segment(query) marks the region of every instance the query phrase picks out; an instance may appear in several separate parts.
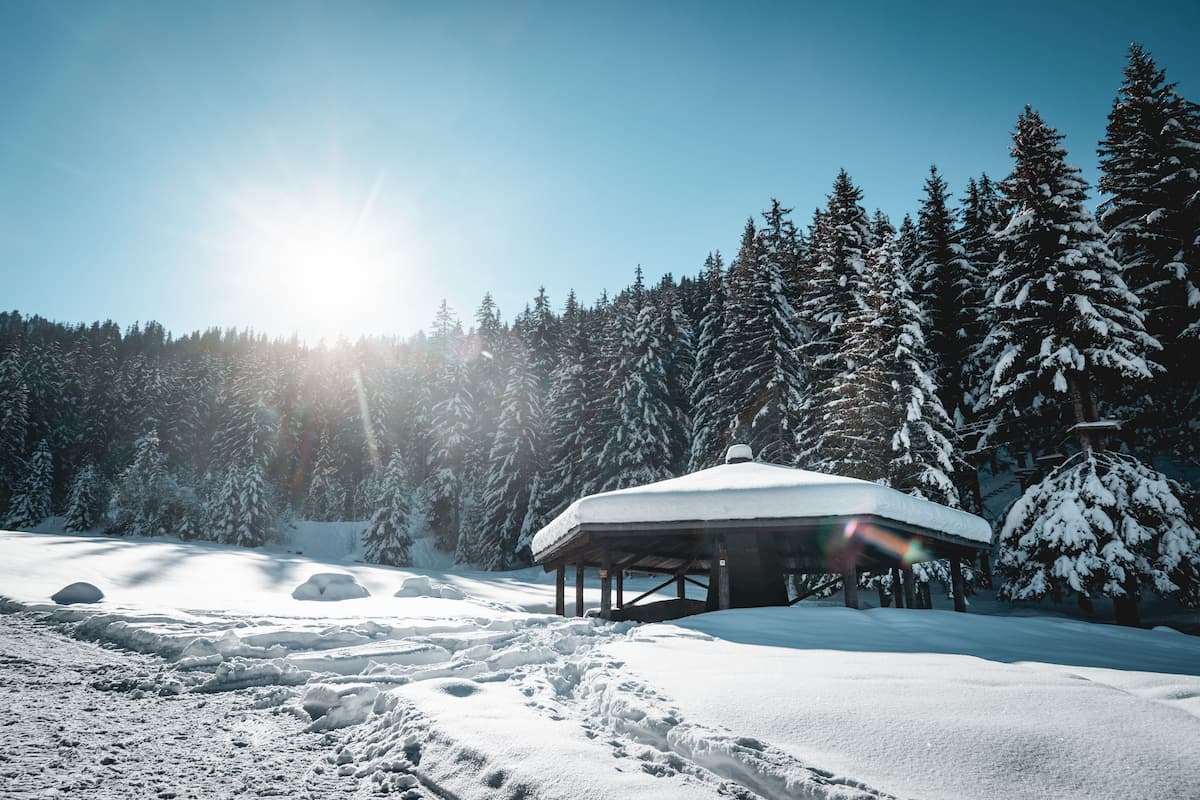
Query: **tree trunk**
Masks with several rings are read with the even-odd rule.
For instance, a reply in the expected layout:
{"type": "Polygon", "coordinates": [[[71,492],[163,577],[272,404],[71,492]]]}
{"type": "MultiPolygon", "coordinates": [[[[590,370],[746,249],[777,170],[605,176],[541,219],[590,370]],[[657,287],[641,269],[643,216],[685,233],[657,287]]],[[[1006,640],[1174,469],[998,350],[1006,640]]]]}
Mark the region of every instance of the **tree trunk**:
{"type": "Polygon", "coordinates": [[[1127,579],[1124,584],[1125,594],[1119,597],[1113,597],[1115,621],[1121,625],[1135,627],[1140,627],[1140,614],[1138,608],[1136,582],[1131,579],[1127,579]]]}

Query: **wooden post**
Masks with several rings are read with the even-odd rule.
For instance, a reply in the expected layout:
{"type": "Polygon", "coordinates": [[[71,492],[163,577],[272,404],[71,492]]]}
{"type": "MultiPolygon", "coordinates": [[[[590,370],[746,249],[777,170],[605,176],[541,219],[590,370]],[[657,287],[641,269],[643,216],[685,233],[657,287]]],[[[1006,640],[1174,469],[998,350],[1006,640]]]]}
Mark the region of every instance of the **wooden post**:
{"type": "Polygon", "coordinates": [[[723,534],[718,541],[715,556],[717,560],[718,588],[718,608],[722,610],[730,608],[730,587],[728,563],[728,551],[723,534]]]}
{"type": "Polygon", "coordinates": [[[897,609],[905,607],[901,574],[899,567],[894,567],[891,569],[892,581],[892,592],[894,605],[897,609]]]}
{"type": "Polygon", "coordinates": [[[911,569],[905,569],[902,576],[904,601],[906,608],[916,608],[916,595],[914,578],[911,569]]]}
{"type": "Polygon", "coordinates": [[[575,608],[575,617],[584,617],[584,564],[581,562],[576,564],[575,608]]]}
{"type": "Polygon", "coordinates": [[[611,615],[611,580],[609,567],[605,566],[600,569],[601,589],[601,594],[600,617],[603,619],[609,619],[611,615]]]}
{"type": "Polygon", "coordinates": [[[685,577],[681,574],[676,581],[676,595],[677,599],[686,599],[686,594],[685,577]]]}
{"type": "Polygon", "coordinates": [[[565,564],[560,564],[556,570],[555,599],[555,614],[559,616],[565,616],[565,579],[566,569],[565,564]]]}
{"type": "Polygon", "coordinates": [[[966,612],[965,593],[965,589],[962,572],[960,556],[954,555],[949,560],[954,607],[954,611],[959,612],[966,612]]]}
{"type": "Polygon", "coordinates": [[[624,569],[618,569],[616,576],[616,607],[619,609],[624,607],[624,588],[623,584],[624,576],[624,569]]]}
{"type": "Polygon", "coordinates": [[[929,581],[923,581],[918,586],[918,607],[924,609],[933,609],[932,600],[931,587],[929,581]]]}
{"type": "Polygon", "coordinates": [[[845,607],[858,609],[858,594],[857,571],[855,567],[852,566],[842,573],[844,594],[845,607]]]}

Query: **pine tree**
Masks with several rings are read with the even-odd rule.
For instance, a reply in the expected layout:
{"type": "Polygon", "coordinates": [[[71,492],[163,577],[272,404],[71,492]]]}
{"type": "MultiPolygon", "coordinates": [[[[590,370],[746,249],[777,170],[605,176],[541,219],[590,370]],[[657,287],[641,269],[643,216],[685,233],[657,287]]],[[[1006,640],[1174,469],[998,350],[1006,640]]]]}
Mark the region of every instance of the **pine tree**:
{"type": "Polygon", "coordinates": [[[1017,416],[1068,395],[1082,453],[1030,490],[1011,509],[1001,535],[1000,571],[1007,578],[1001,593],[1010,597],[1033,597],[1073,589],[1085,603],[1092,592],[1113,597],[1120,622],[1136,622],[1136,598],[1141,589],[1167,589],[1152,564],[1200,559],[1194,546],[1195,535],[1168,506],[1173,492],[1167,480],[1147,466],[1106,453],[1103,437],[1093,436],[1090,425],[1098,422],[1101,395],[1123,381],[1149,380],[1155,370],[1147,355],[1158,345],[1145,331],[1137,299],[1125,286],[1101,231],[1084,204],[1086,185],[1066,162],[1060,135],[1027,107],[1014,132],[1014,173],[1001,185],[1014,215],[997,237],[1003,251],[993,275],[995,323],[983,346],[992,361],[989,404],[997,413],[1017,416]],[[1152,512],[1142,508],[1143,501],[1156,506],[1152,512]]]}
{"type": "Polygon", "coordinates": [[[14,529],[29,528],[38,525],[51,514],[51,492],[53,480],[53,469],[52,456],[45,440],[42,439],[30,460],[27,474],[19,484],[17,490],[13,495],[5,525],[14,529]]]}
{"type": "Polygon", "coordinates": [[[616,424],[611,429],[600,460],[609,470],[604,489],[609,490],[644,484],[670,477],[675,458],[670,445],[679,439],[678,422],[670,406],[665,360],[667,353],[662,319],[654,306],[635,295],[617,311],[624,320],[621,327],[625,335],[621,362],[616,370],[620,378],[615,394],[616,424]]]}
{"type": "Polygon", "coordinates": [[[363,534],[364,554],[367,561],[393,566],[403,567],[411,565],[410,547],[412,543],[409,531],[409,512],[407,488],[403,459],[395,453],[389,461],[380,481],[378,493],[374,501],[374,509],[369,525],[363,534]]]}
{"type": "Polygon", "coordinates": [[[995,185],[984,172],[978,180],[969,179],[964,198],[959,236],[963,249],[964,272],[958,290],[958,302],[964,313],[963,342],[967,349],[967,357],[960,376],[963,395],[960,406],[964,424],[973,421],[973,409],[978,399],[979,389],[985,378],[986,365],[979,362],[978,347],[992,326],[991,298],[994,292],[989,279],[999,260],[999,244],[994,233],[1005,223],[995,185]]]}
{"type": "Polygon", "coordinates": [[[120,474],[109,504],[106,533],[119,535],[160,536],[171,535],[185,510],[180,488],[167,469],[157,432],[153,429],[135,441],[133,462],[120,474]]]}
{"type": "Polygon", "coordinates": [[[427,522],[434,533],[439,547],[450,552],[454,551],[459,535],[462,491],[467,469],[467,458],[474,448],[470,440],[474,425],[472,404],[469,392],[469,378],[466,366],[460,359],[454,358],[446,367],[445,398],[433,408],[431,417],[433,447],[430,454],[429,475],[425,485],[425,495],[428,500],[427,522]]]}
{"type": "Polygon", "coordinates": [[[962,460],[957,434],[938,393],[934,368],[936,361],[927,344],[925,331],[930,322],[916,301],[904,268],[890,239],[884,238],[869,252],[870,288],[867,303],[871,311],[868,319],[874,330],[875,351],[868,353],[868,361],[884,374],[888,392],[888,434],[884,437],[890,448],[886,484],[906,493],[956,508],[961,502],[954,480],[962,460]]]}
{"type": "Polygon", "coordinates": [[[1130,50],[1124,81],[1113,104],[1105,138],[1100,144],[1101,171],[1100,190],[1110,196],[1100,206],[1100,221],[1113,254],[1124,268],[1123,278],[1140,300],[1148,331],[1164,346],[1158,359],[1166,369],[1150,392],[1140,391],[1124,399],[1139,416],[1140,439],[1153,447],[1161,444],[1183,456],[1194,458],[1200,453],[1200,431],[1195,420],[1200,408],[1200,392],[1194,379],[1196,359],[1200,356],[1200,107],[1182,98],[1148,52],[1135,43],[1130,50]]]}
{"type": "Polygon", "coordinates": [[[590,475],[586,469],[588,462],[599,457],[599,452],[593,452],[592,412],[593,408],[589,375],[594,363],[591,343],[583,314],[569,303],[563,322],[564,334],[560,361],[553,374],[546,407],[548,469],[540,495],[547,518],[552,518],[583,494],[590,475]]]}
{"type": "Polygon", "coordinates": [[[1137,299],[1128,291],[1100,230],[1084,203],[1086,187],[1076,168],[1065,163],[1060,135],[1027,107],[1014,134],[1014,171],[1001,186],[1014,214],[996,236],[1002,250],[1000,260],[990,279],[995,288],[992,307],[996,319],[982,347],[993,367],[986,403],[1001,413],[1022,413],[1054,402],[1054,398],[1069,395],[1078,406],[1078,422],[1095,421],[1095,393],[1098,380],[1137,380],[1150,378],[1154,370],[1146,355],[1158,345],[1145,331],[1137,299]]]}
{"type": "Polygon", "coordinates": [[[836,178],[826,209],[815,216],[810,242],[811,277],[803,295],[801,315],[810,333],[805,348],[810,374],[810,389],[806,392],[799,462],[811,470],[831,470],[838,463],[840,446],[825,430],[826,408],[841,391],[851,366],[846,360],[843,344],[846,322],[866,306],[863,298],[867,255],[872,239],[869,220],[861,204],[862,194],[843,169],[836,178]]]}
{"type": "Polygon", "coordinates": [[[912,265],[914,285],[929,321],[927,329],[928,347],[934,358],[934,377],[942,404],[953,416],[962,419],[961,407],[963,394],[961,378],[967,359],[966,329],[970,325],[969,310],[962,307],[960,301],[963,283],[969,279],[969,265],[964,259],[965,252],[955,227],[956,215],[949,205],[950,194],[946,183],[933,165],[924,186],[925,194],[918,214],[917,229],[917,259],[912,265]]]}
{"type": "Polygon", "coordinates": [[[539,467],[542,419],[539,398],[538,378],[528,356],[521,348],[513,353],[496,436],[491,453],[483,491],[479,501],[482,505],[476,528],[470,532],[469,550],[476,554],[476,563],[488,570],[505,569],[529,563],[528,543],[519,541],[530,498],[530,489],[539,467]]]}
{"type": "Polygon", "coordinates": [[[689,401],[692,410],[688,470],[693,471],[718,464],[729,444],[728,436],[729,422],[734,416],[728,407],[726,388],[721,371],[724,362],[727,343],[725,328],[725,311],[727,291],[724,267],[719,251],[707,256],[702,282],[705,287],[706,297],[702,310],[696,338],[695,363],[690,389],[689,401]]]}
{"type": "Polygon", "coordinates": [[[65,531],[90,531],[99,521],[102,508],[100,493],[100,484],[94,468],[90,463],[85,463],[77,472],[71,484],[66,511],[65,531]]]}
{"type": "Polygon", "coordinates": [[[25,468],[24,458],[28,421],[28,390],[22,375],[17,351],[13,348],[0,361],[0,504],[6,499],[13,487],[22,481],[25,468]]]}
{"type": "Polygon", "coordinates": [[[238,514],[233,536],[228,543],[244,547],[258,547],[266,542],[274,525],[273,505],[270,486],[261,463],[253,462],[241,469],[236,469],[238,497],[238,514]]]}
{"type": "Polygon", "coordinates": [[[1181,599],[1195,606],[1200,588],[1200,520],[1182,504],[1183,487],[1133,458],[1109,451],[1085,448],[1028,491],[1011,507],[1000,533],[1002,547],[996,568],[1006,579],[999,596],[1006,599],[1035,599],[1072,590],[1083,598],[1100,595],[1114,598],[1121,623],[1138,624],[1137,610],[1132,601],[1143,590],[1165,595],[1179,590],[1181,599]]]}
{"type": "Polygon", "coordinates": [[[342,519],[346,502],[345,490],[339,479],[334,460],[333,450],[328,435],[322,435],[315,460],[304,510],[306,519],[317,521],[334,521],[342,519]]]}
{"type": "Polygon", "coordinates": [[[807,377],[800,353],[807,339],[797,324],[797,314],[788,297],[783,278],[785,270],[795,273],[798,259],[794,228],[785,216],[791,212],[775,202],[764,215],[765,226],[748,239],[751,228],[748,224],[737,259],[730,271],[730,295],[726,309],[726,358],[721,371],[729,382],[728,394],[731,408],[738,414],[735,438],[749,444],[760,460],[790,465],[796,460],[800,417],[807,377]]]}
{"type": "Polygon", "coordinates": [[[664,351],[663,361],[667,391],[667,403],[672,419],[669,428],[670,440],[667,447],[672,454],[671,472],[677,474],[686,470],[689,458],[691,413],[690,408],[690,387],[696,366],[693,325],[683,309],[680,291],[668,273],[659,284],[657,313],[662,322],[664,351]]]}

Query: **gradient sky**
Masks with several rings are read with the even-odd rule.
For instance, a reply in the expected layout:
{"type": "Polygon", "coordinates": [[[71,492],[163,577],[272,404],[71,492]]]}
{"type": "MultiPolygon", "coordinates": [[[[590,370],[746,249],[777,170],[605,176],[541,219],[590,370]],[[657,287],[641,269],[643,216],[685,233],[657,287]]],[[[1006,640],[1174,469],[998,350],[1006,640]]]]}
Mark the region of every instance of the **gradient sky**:
{"type": "Polygon", "coordinates": [[[307,337],[412,332],[427,325],[443,296],[466,318],[489,288],[509,320],[543,283],[557,306],[572,286],[585,301],[627,284],[639,262],[649,276],[694,274],[713,247],[732,257],[744,220],[778,197],[805,223],[843,165],[864,189],[866,205],[898,217],[915,207],[929,163],[936,162],[956,191],[982,169],[1000,178],[1008,171],[1008,134],[1025,102],[1065,133],[1071,157],[1095,183],[1096,150],[1131,40],[1146,45],[1187,97],[1200,101],[1200,3],[942,3],[542,3],[16,2],[0,6],[0,306],[65,321],[157,319],[177,333],[218,324],[307,337]]]}

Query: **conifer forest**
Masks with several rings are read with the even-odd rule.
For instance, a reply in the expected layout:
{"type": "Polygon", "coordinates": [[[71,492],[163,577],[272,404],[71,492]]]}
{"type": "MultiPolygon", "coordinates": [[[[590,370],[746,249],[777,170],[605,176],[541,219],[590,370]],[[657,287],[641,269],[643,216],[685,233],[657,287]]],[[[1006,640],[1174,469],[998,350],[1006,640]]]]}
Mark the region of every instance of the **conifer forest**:
{"type": "MultiPolygon", "coordinates": [[[[909,214],[894,220],[875,210],[853,178],[853,163],[833,174],[824,205],[811,213],[770,197],[747,221],[736,253],[711,252],[693,274],[645,281],[641,267],[629,266],[630,285],[599,297],[551,297],[532,286],[526,307],[501,310],[487,293],[471,309],[443,302],[416,336],[313,343],[238,330],[169,331],[157,322],[76,324],[45,319],[26,309],[0,314],[0,516],[6,528],[27,528],[61,515],[67,530],[216,541],[253,547],[270,540],[293,519],[361,521],[369,560],[403,567],[414,535],[429,535],[460,564],[491,571],[527,566],[532,534],[582,495],[641,484],[720,464],[730,444],[748,443],[760,460],[876,481],[929,500],[983,514],[997,531],[993,557],[970,572],[1009,599],[1112,600],[1119,618],[1136,619],[1138,597],[1176,595],[1186,606],[1200,603],[1200,109],[1182,95],[1150,53],[1133,45],[1099,147],[1099,186],[1084,182],[1053,123],[1028,106],[1013,122],[1010,171],[950,186],[932,166],[909,214]]],[[[923,580],[944,580],[936,563],[920,572],[923,580]]]]}

